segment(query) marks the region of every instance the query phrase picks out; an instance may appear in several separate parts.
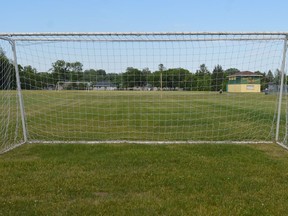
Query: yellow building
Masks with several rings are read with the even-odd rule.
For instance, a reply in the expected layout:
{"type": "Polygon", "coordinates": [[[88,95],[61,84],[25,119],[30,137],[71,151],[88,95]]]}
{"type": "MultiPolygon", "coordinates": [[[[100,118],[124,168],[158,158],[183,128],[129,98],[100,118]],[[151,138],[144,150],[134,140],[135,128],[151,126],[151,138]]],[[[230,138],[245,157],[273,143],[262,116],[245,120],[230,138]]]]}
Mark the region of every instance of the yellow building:
{"type": "Polygon", "coordinates": [[[263,76],[249,71],[243,71],[232,75],[228,76],[229,80],[228,81],[227,88],[227,92],[261,92],[261,77],[263,76]]]}

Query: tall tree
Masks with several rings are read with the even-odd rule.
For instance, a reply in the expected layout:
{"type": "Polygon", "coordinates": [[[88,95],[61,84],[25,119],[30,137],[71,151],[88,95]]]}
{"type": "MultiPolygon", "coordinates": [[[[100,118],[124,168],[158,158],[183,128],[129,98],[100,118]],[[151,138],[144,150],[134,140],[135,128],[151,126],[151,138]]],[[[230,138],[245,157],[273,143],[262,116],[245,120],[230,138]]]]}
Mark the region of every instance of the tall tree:
{"type": "Polygon", "coordinates": [[[84,78],[82,77],[83,75],[82,71],[83,66],[82,63],[78,62],[78,61],[70,63],[71,62],[66,62],[63,60],[57,60],[56,62],[52,63],[52,68],[50,69],[52,72],[53,76],[56,81],[80,81],[84,78]]]}
{"type": "Polygon", "coordinates": [[[16,87],[16,82],[15,69],[13,64],[7,57],[5,53],[1,47],[0,48],[0,90],[4,90],[15,89],[16,87]]]}
{"type": "Polygon", "coordinates": [[[281,81],[281,71],[278,69],[276,69],[274,79],[274,84],[279,85],[280,85],[281,81]]]}
{"type": "Polygon", "coordinates": [[[58,81],[68,81],[69,79],[69,74],[67,66],[65,61],[63,60],[58,60],[54,63],[52,63],[52,68],[50,69],[52,72],[53,77],[57,84],[58,81]]]}
{"type": "Polygon", "coordinates": [[[118,88],[120,87],[121,81],[121,76],[117,73],[108,73],[107,75],[106,73],[106,77],[105,75],[107,81],[114,85],[118,88]]]}
{"type": "Polygon", "coordinates": [[[236,73],[240,72],[240,70],[236,68],[230,68],[226,70],[225,69],[225,73],[227,76],[232,75],[236,73]]]}
{"type": "Polygon", "coordinates": [[[126,72],[122,74],[122,83],[124,88],[142,87],[146,85],[146,78],[143,74],[143,72],[136,68],[130,67],[129,66],[126,70],[126,72]]]}
{"type": "Polygon", "coordinates": [[[189,87],[190,89],[191,84],[188,84],[189,80],[188,76],[189,78],[190,73],[188,70],[181,68],[172,68],[163,72],[163,87],[165,87],[171,89],[180,88],[184,89],[188,85],[189,87]]]}
{"type": "Polygon", "coordinates": [[[261,75],[260,80],[261,90],[263,90],[267,88],[268,86],[268,82],[269,84],[268,78],[265,72],[263,73],[260,71],[255,71],[254,73],[258,75],[261,75]]]}
{"type": "Polygon", "coordinates": [[[274,76],[271,70],[269,70],[266,76],[267,76],[268,83],[269,82],[273,82],[274,78],[274,76]]]}
{"type": "Polygon", "coordinates": [[[94,70],[96,69],[88,69],[90,70],[85,70],[83,76],[83,80],[89,82],[90,82],[90,81],[94,83],[101,82],[105,81],[107,79],[106,75],[106,71],[102,69],[94,70]]]}
{"type": "Polygon", "coordinates": [[[32,90],[40,88],[40,86],[37,86],[41,83],[41,79],[40,81],[37,72],[37,70],[30,65],[24,67],[21,67],[20,71],[20,75],[21,87],[23,89],[32,90]]]}
{"type": "Polygon", "coordinates": [[[162,72],[162,71],[166,70],[166,69],[162,63],[161,62],[158,66],[158,70],[162,72]]]}
{"type": "Polygon", "coordinates": [[[205,64],[201,64],[199,70],[197,70],[195,74],[196,82],[196,89],[199,91],[210,91],[211,89],[211,74],[209,70],[207,68],[205,64]]]}
{"type": "Polygon", "coordinates": [[[211,90],[214,91],[219,91],[221,88],[223,91],[224,86],[223,86],[225,78],[226,78],[224,73],[224,69],[223,71],[222,66],[218,65],[214,67],[211,78],[212,78],[211,85],[211,90]]]}

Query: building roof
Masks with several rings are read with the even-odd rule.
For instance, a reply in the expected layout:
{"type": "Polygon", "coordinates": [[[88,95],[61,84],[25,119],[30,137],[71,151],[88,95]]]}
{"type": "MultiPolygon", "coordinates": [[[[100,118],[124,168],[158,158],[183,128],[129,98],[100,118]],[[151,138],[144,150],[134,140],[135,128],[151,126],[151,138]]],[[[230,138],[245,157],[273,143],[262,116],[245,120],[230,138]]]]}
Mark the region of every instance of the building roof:
{"type": "Polygon", "coordinates": [[[243,71],[239,72],[229,76],[227,77],[246,77],[244,76],[249,77],[261,77],[262,75],[254,73],[255,72],[247,71],[243,71]]]}

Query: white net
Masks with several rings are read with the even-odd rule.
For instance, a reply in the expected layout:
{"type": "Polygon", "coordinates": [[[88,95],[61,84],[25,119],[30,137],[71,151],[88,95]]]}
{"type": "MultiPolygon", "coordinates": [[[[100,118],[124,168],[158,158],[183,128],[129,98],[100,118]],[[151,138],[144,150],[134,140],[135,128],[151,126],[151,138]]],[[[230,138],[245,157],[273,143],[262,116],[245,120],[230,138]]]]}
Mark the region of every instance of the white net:
{"type": "Polygon", "coordinates": [[[24,142],[21,121],[20,112],[16,89],[16,84],[15,69],[12,61],[11,60],[13,56],[11,46],[9,42],[4,40],[0,40],[0,153],[7,151],[24,142]]]}
{"type": "MultiPolygon", "coordinates": [[[[286,36],[282,34],[218,34],[128,33],[101,34],[22,34],[7,36],[16,43],[20,77],[24,105],[27,137],[29,142],[125,142],[223,142],[258,142],[273,141],[275,137],[280,84],[281,64],[283,60],[283,46],[286,36]]],[[[18,110],[14,88],[8,87],[13,91],[1,91],[1,100],[13,97],[15,102],[9,109],[18,110]]],[[[284,140],[286,136],[286,113],[284,104],[279,134],[279,140],[284,140]]],[[[4,69],[3,77],[11,76],[12,72],[4,69]]],[[[13,137],[1,127],[1,135],[13,137]]],[[[1,114],[1,124],[7,117],[6,111],[1,114]]],[[[281,101],[286,105],[286,93],[281,101]]]]}

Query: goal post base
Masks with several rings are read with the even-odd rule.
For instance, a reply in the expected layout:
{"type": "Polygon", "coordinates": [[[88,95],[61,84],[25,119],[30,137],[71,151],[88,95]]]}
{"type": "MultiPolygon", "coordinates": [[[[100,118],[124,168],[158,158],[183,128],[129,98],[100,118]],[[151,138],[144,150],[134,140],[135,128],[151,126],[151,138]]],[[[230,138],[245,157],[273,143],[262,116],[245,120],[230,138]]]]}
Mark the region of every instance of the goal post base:
{"type": "Polygon", "coordinates": [[[121,140],[117,140],[97,141],[50,141],[36,140],[35,140],[27,142],[30,144],[89,144],[96,144],[94,145],[101,144],[129,144],[158,145],[163,145],[192,144],[273,144],[273,142],[269,141],[139,141],[121,140]]]}

